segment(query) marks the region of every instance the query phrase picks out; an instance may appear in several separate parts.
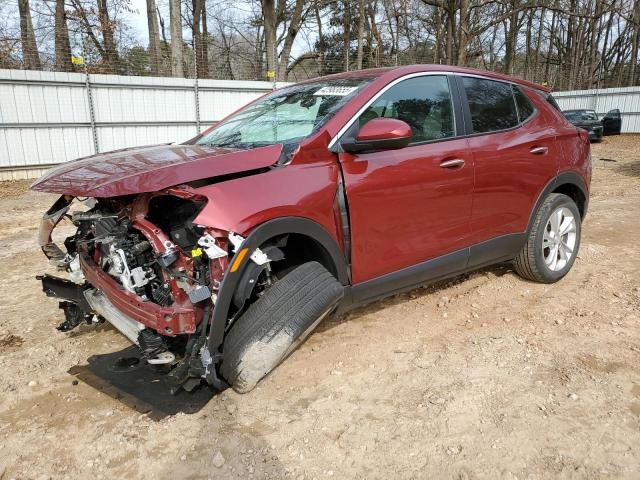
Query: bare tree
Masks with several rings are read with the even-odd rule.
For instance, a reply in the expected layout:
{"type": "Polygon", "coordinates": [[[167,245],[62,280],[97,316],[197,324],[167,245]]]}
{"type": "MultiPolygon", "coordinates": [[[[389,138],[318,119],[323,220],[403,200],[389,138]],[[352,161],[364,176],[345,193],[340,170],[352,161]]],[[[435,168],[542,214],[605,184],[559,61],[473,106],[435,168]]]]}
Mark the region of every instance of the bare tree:
{"type": "Polygon", "coordinates": [[[363,63],[364,32],[365,22],[365,0],[359,0],[358,21],[357,46],[357,50],[356,67],[358,70],[362,69],[363,63]]]}
{"type": "Polygon", "coordinates": [[[65,7],[65,0],[56,0],[55,9],[55,62],[56,70],[63,71],[73,71],[73,65],[71,61],[71,53],[69,33],[67,21],[67,17],[65,7]]]}
{"type": "Polygon", "coordinates": [[[180,77],[184,76],[183,59],[183,45],[182,28],[181,5],[180,0],[169,0],[170,12],[171,49],[171,55],[172,75],[175,76],[180,77]]]}
{"type": "Polygon", "coordinates": [[[149,59],[151,74],[154,75],[159,75],[161,71],[161,66],[162,64],[161,53],[158,20],[156,14],[157,9],[155,0],[146,0],[147,17],[149,40],[149,59]]]}
{"type": "Polygon", "coordinates": [[[29,0],[18,0],[19,13],[20,19],[20,28],[22,52],[25,69],[40,70],[42,67],[38,51],[33,27],[29,0]]]}

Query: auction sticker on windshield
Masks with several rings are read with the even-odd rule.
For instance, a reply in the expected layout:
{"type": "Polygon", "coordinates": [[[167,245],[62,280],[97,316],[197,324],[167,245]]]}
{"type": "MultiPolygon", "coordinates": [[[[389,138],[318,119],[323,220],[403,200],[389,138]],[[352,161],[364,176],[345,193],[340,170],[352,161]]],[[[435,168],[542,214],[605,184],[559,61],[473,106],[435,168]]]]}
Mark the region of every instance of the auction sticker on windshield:
{"type": "Polygon", "coordinates": [[[358,87],[334,86],[326,86],[321,88],[314,93],[315,96],[346,96],[357,90],[358,87]]]}

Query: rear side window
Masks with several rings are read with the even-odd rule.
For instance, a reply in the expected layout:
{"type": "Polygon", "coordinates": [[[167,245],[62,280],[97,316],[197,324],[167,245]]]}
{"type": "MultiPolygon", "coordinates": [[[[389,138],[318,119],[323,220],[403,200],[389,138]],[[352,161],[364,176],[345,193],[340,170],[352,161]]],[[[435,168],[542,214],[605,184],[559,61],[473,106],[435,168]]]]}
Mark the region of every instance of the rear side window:
{"type": "Polygon", "coordinates": [[[412,143],[416,143],[441,139],[451,137],[455,135],[452,101],[447,77],[438,75],[427,75],[404,80],[393,86],[372,103],[362,114],[359,118],[359,128],[372,119],[381,117],[399,119],[409,124],[413,132],[412,143]]]}
{"type": "Polygon", "coordinates": [[[470,109],[473,133],[483,133],[503,130],[517,126],[519,122],[515,103],[510,84],[502,82],[470,77],[463,77],[463,83],[470,109]]]}
{"type": "Polygon", "coordinates": [[[519,118],[521,123],[525,121],[531,116],[532,116],[535,110],[528,97],[521,91],[519,87],[513,85],[513,92],[517,107],[519,118]]]}

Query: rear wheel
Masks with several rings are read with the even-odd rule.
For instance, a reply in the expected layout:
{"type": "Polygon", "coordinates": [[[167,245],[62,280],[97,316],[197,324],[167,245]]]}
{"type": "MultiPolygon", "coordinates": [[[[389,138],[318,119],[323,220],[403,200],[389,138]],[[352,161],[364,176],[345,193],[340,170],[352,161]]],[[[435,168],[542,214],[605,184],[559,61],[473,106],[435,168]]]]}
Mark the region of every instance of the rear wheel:
{"type": "Polygon", "coordinates": [[[576,258],[580,243],[581,229],[581,219],[579,211],[574,201],[569,197],[562,194],[552,193],[544,201],[535,214],[534,221],[525,245],[520,253],[514,260],[514,269],[523,278],[544,283],[553,283],[561,279],[569,272],[576,258]]]}
{"type": "Polygon", "coordinates": [[[246,393],[253,389],[255,385],[301,344],[323,319],[333,311],[344,293],[344,288],[323,266],[316,262],[309,262],[296,267],[262,294],[234,324],[225,339],[223,347],[224,357],[220,372],[234,390],[240,393],[246,393]]]}

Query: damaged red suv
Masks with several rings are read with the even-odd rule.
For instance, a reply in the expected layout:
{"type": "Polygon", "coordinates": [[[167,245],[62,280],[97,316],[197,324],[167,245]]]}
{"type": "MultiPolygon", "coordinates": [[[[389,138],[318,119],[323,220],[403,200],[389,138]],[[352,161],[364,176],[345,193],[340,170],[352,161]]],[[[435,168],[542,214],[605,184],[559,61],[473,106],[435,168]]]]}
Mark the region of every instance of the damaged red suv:
{"type": "Polygon", "coordinates": [[[69,274],[64,278],[40,276],[45,294],[59,299],[66,318],[58,330],[67,331],[84,322],[107,321],[136,344],[150,364],[164,364],[175,384],[191,391],[203,379],[218,389],[230,385],[239,392],[248,392],[302,342],[325,317],[430,282],[498,262],[511,261],[516,272],[528,280],[550,283],[565,277],[575,261],[588,200],[591,171],[589,137],[566,120],[545,87],[506,76],[462,68],[424,65],[355,72],[315,79],[272,92],[250,104],[188,142],[115,151],[70,162],[52,170],[31,187],[35,190],[62,194],[44,217],[39,235],[44,254],[69,274]],[[78,230],[64,241],[64,250],[52,241],[52,231],[63,217],[69,217],[78,230]]]}

